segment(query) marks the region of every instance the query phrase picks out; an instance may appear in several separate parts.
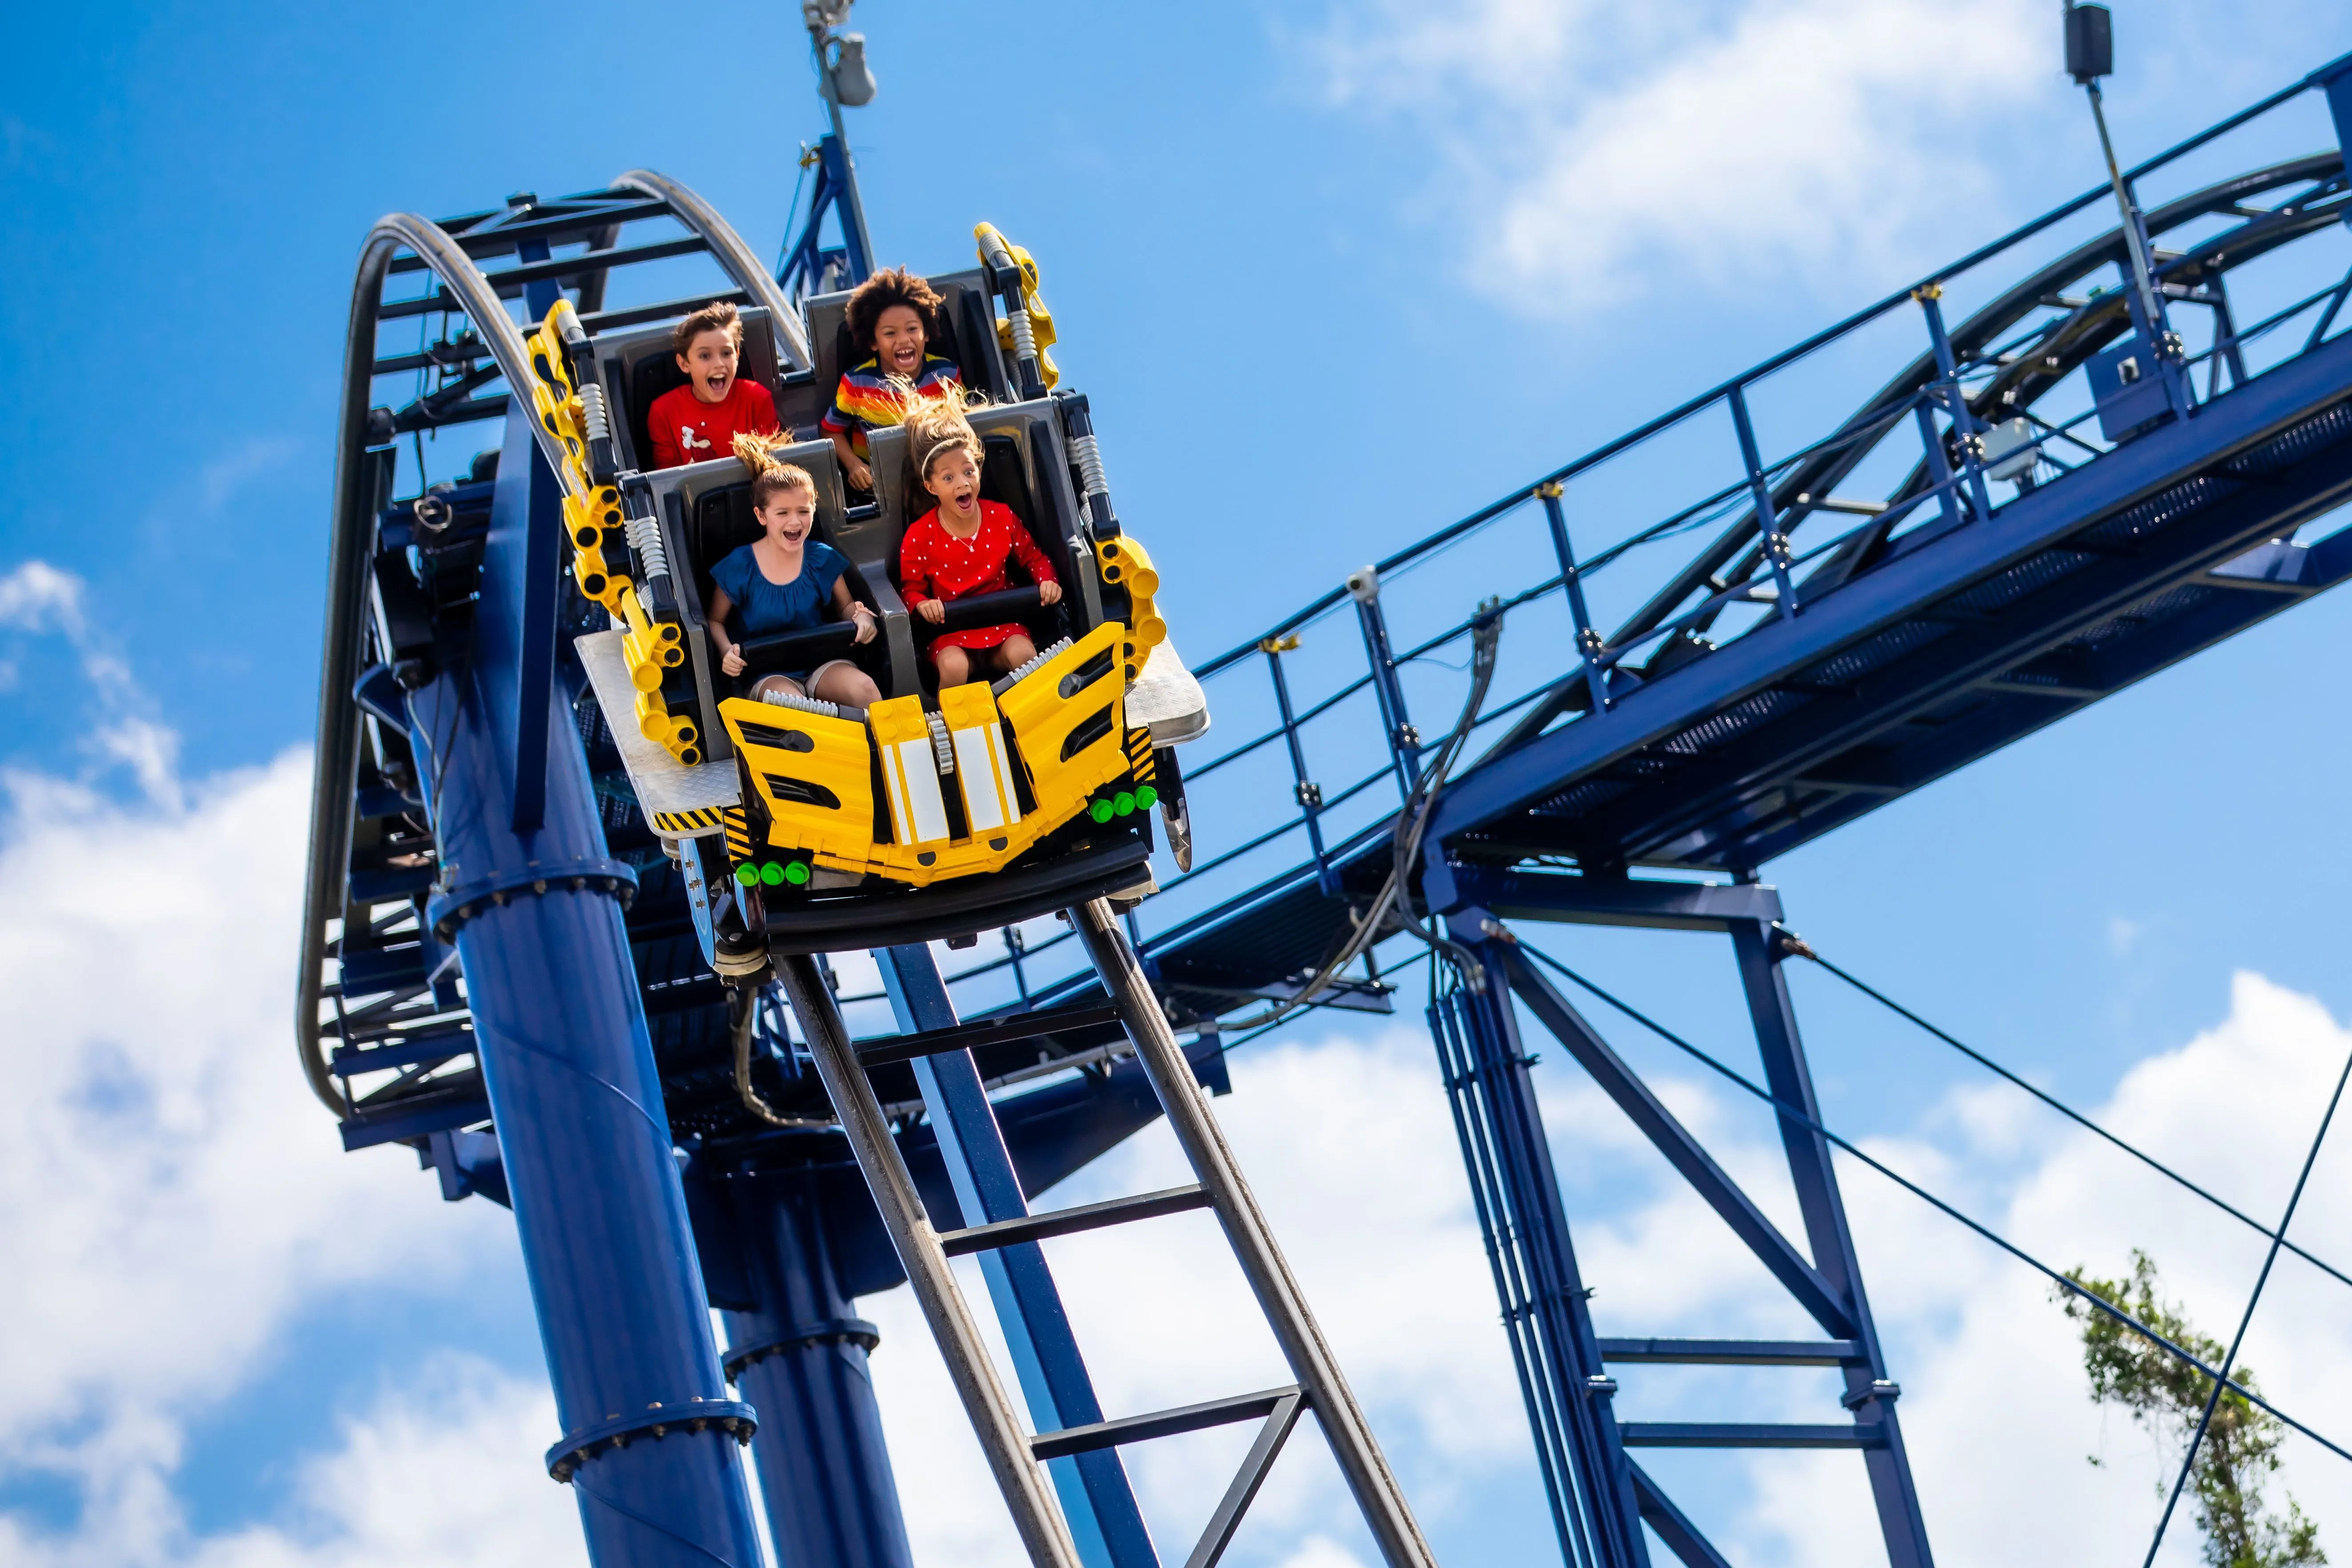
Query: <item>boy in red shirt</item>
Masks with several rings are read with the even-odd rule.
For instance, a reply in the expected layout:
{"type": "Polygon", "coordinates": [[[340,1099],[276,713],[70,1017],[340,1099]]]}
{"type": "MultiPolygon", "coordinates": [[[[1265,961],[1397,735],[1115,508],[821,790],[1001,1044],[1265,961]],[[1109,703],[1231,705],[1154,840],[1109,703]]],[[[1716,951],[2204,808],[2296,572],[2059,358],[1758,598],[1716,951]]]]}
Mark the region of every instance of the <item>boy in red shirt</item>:
{"type": "Polygon", "coordinates": [[[656,398],[646,414],[654,468],[667,468],[729,456],[736,435],[772,436],[778,433],[779,422],[771,393],[757,382],[737,375],[743,329],[735,305],[721,302],[702,307],[679,321],[673,334],[677,363],[689,381],[656,398]]]}
{"type": "MultiPolygon", "coordinates": [[[[979,497],[983,446],[953,397],[923,402],[905,413],[908,454],[919,478],[939,504],[910,524],[901,542],[900,596],[913,615],[934,625],[943,622],[947,605],[968,595],[1003,591],[1017,586],[1006,565],[1015,559],[1039,591],[1041,604],[1051,606],[1062,596],[1055,568],[1011,509],[979,497]]],[[[929,647],[942,689],[1012,670],[1034,657],[1036,649],[1025,628],[1016,622],[945,632],[929,647]]]]}

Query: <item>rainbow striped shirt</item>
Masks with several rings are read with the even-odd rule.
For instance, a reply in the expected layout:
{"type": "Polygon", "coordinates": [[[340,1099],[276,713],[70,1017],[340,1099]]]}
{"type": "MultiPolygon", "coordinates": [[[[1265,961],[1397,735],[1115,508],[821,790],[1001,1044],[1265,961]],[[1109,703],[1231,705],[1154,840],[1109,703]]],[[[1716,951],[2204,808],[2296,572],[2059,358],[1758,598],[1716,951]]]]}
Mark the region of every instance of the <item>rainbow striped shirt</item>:
{"type": "MultiPolygon", "coordinates": [[[[848,435],[854,450],[862,458],[867,455],[866,429],[899,425],[904,411],[901,397],[879,370],[877,358],[871,358],[842,375],[834,403],[822,418],[822,427],[828,436],[848,435]]],[[[915,385],[919,395],[937,395],[961,382],[960,369],[953,361],[927,353],[915,385]]]]}

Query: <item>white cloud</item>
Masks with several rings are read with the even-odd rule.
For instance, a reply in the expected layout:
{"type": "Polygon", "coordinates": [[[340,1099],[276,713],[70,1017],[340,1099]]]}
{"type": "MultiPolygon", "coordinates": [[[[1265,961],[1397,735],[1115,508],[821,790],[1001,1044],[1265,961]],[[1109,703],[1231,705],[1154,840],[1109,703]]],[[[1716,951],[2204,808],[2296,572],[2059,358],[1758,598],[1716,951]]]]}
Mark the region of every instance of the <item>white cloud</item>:
{"type": "MultiPolygon", "coordinates": [[[[285,1509],[266,1522],[208,1535],[191,1531],[179,1472],[191,1423],[247,1390],[298,1314],[351,1289],[455,1289],[512,1235],[505,1215],[478,1203],[447,1206],[396,1151],[344,1155],[291,1061],[287,1020],[308,773],[300,754],[183,789],[158,738],[147,805],[130,806],[41,773],[7,774],[0,827],[0,969],[11,1091],[0,1111],[0,1468],[61,1484],[84,1505],[64,1535],[0,1509],[0,1562],[40,1568],[93,1560],[156,1568],[324,1568],[577,1560],[572,1502],[537,1467],[554,1421],[541,1383],[446,1356],[344,1423],[330,1449],[294,1460],[285,1509]]],[[[1362,1039],[1303,1038],[1243,1052],[1219,1114],[1424,1523],[1440,1541],[1481,1541],[1497,1498],[1539,1520],[1532,1457],[1442,1092],[1421,1031],[1402,1019],[1362,1039]]],[[[2039,1281],[1867,1172],[1848,1165],[1844,1188],[1893,1363],[1932,1533],[1949,1560],[2100,1554],[2148,1528],[2161,1458],[2134,1427],[2088,1405],[2072,1331],[2039,1281]]],[[[2226,1332],[2259,1260],[2260,1240],[1999,1087],[1969,1088],[1872,1149],[2054,1262],[2114,1271],[2143,1246],[2209,1331],[2226,1332]]],[[[1550,1054],[1538,1076],[1603,1332],[1806,1333],[1757,1266],[1594,1089],[1550,1054]]],[[[2311,1001],[2242,975],[2225,1022],[2128,1074],[2101,1118],[2258,1214],[2274,1213],[2351,1037],[2311,1001]]],[[[1287,1380],[1211,1220],[1193,1215],[1048,1244],[1108,1411],[1116,1415],[1287,1380]]],[[[980,1568],[1021,1559],[911,1300],[903,1289],[863,1304],[887,1333],[874,1367],[919,1562],[980,1568]]],[[[1846,1456],[1729,1456],[1669,1483],[1737,1561],[1874,1562],[1859,1468],[1846,1456]]],[[[2289,1258],[2273,1283],[2247,1353],[2280,1402],[2336,1435],[2352,1399],[2352,1338],[2335,1284],[2289,1258]]],[[[1236,1545],[1235,1568],[1340,1568],[1372,1557],[1311,1421],[1301,1426],[1236,1545]]],[[[1822,1378],[1632,1368],[1621,1374],[1629,1415],[1835,1420],[1822,1378]]],[[[1233,1428],[1130,1450],[1131,1470],[1163,1552],[1180,1559],[1249,1438],[1233,1428]]],[[[1800,1231],[1768,1124],[1711,1085],[1668,1076],[1654,1086],[1789,1232],[1800,1231]]],[[[1059,1205],[1185,1179],[1166,1129],[1153,1127],[1052,1195],[1059,1205]]],[[[70,636],[81,589],[68,574],[23,568],[0,579],[0,622],[70,636]]],[[[2336,1460],[2290,1438],[2285,1484],[2338,1542],[2352,1532],[2352,1489],[2336,1460]]],[[[2324,1158],[2294,1235],[2325,1257],[2352,1258],[2342,1156],[2324,1158]]]]}
{"type": "MultiPolygon", "coordinates": [[[[85,606],[87,585],[79,577],[34,558],[0,575],[0,628],[26,635],[61,637],[72,649],[91,694],[95,726],[81,748],[105,763],[127,766],[151,805],[176,813],[182,806],[176,766],[178,734],[151,716],[152,705],[129,668],[89,618],[85,606]]],[[[0,661],[0,689],[15,686],[20,674],[15,659],[0,661]]]]}
{"type": "Polygon", "coordinates": [[[301,1461],[288,1489],[296,1500],[284,1521],[192,1539],[152,1472],[133,1472],[80,1533],[68,1540],[43,1538],[0,1515],[0,1560],[23,1568],[59,1568],[90,1562],[180,1568],[506,1568],[512,1563],[568,1564],[585,1561],[572,1494],[550,1483],[534,1461],[535,1447],[555,1421],[552,1400],[536,1379],[527,1383],[476,1359],[445,1355],[408,1373],[365,1414],[341,1422],[338,1446],[301,1461]]]}
{"type": "Polygon", "coordinates": [[[1467,238],[1473,283],[1545,315],[1578,314],[1689,283],[1790,281],[1818,290],[1855,279],[1884,282],[1928,262],[1962,223],[1982,228],[1980,199],[1996,186],[1988,131],[2044,97],[2059,107],[2048,8],[2022,0],[1753,0],[1674,6],[1602,5],[1597,0],[1482,0],[1445,9],[1395,0],[1332,19],[1318,50],[1332,100],[1404,119],[1446,153],[1440,207],[1467,238]]]}
{"type": "MultiPolygon", "coordinates": [[[[340,1289],[454,1285],[511,1237],[503,1214],[484,1205],[445,1205],[404,1150],[347,1155],[294,1064],[289,1016],[310,769],[299,752],[263,768],[209,780],[184,808],[126,805],[40,775],[11,774],[0,831],[0,993],[10,999],[4,1045],[11,1092],[0,1101],[0,1466],[22,1478],[43,1474],[80,1492],[86,1529],[174,1552],[179,1504],[170,1489],[191,1417],[216,1406],[259,1370],[296,1314],[340,1289]]],[[[164,1561],[92,1550],[80,1536],[55,1547],[63,1560],[164,1561]]],[[[540,1423],[526,1459],[545,1444],[552,1420],[540,1423]]]]}
{"type": "Polygon", "coordinates": [[[82,607],[83,583],[77,577],[38,560],[30,560],[0,577],[0,626],[32,632],[57,630],[77,637],[86,628],[82,607]]]}
{"type": "MultiPolygon", "coordinates": [[[[1234,1059],[1236,1093],[1215,1105],[1426,1527],[1442,1541],[1477,1541],[1496,1485],[1539,1510],[1528,1440],[1441,1092],[1419,1032],[1400,1025],[1370,1040],[1295,1043],[1234,1059]]],[[[1938,1555],[1949,1561],[2105,1560],[2153,1527],[2162,1457],[2124,1416],[2090,1405],[2074,1330],[2035,1276],[1850,1160],[1841,1172],[1938,1555]]],[[[2207,1331],[2226,1335],[2259,1263],[2261,1239],[2000,1085],[1955,1091],[1912,1132],[1865,1146],[2058,1266],[2119,1271],[2133,1246],[2147,1247],[2207,1331]]],[[[1589,1082],[1552,1065],[1539,1069],[1547,1115],[1601,1331],[1804,1338],[1818,1332],[1589,1082]]],[[[2225,1023],[2132,1070],[2100,1117],[2260,1215],[2280,1205],[2351,1038],[2313,1002],[2242,974],[2225,1023]]],[[[1049,1244],[1055,1268],[1108,1410],[1124,1414],[1283,1379],[1212,1226],[1190,1217],[1049,1244]]],[[[864,1304],[887,1334],[874,1368],[899,1474],[925,1478],[907,1500],[919,1562],[1012,1567],[1020,1556],[910,1301],[902,1291],[864,1304]]],[[[1762,1453],[1648,1459],[1734,1562],[1878,1563],[1863,1467],[1851,1456],[1762,1453]]],[[[2336,1411],[2352,1406],[2352,1340],[2336,1284],[2289,1258],[2273,1280],[2247,1352],[2279,1403],[2341,1439],[2336,1411]]],[[[1620,1413],[1635,1419],[1843,1420],[1829,1373],[1625,1367],[1620,1413]]],[[[1312,1426],[1302,1428],[1236,1549],[1236,1563],[1284,1566],[1371,1559],[1312,1426]]],[[[1756,1109],[1692,1079],[1663,1076],[1653,1084],[1789,1235],[1801,1236],[1780,1149],[1756,1109]]],[[[1129,1465],[1164,1553],[1181,1554],[1247,1438],[1231,1432],[1221,1441],[1130,1448],[1129,1465]]],[[[1162,1129],[1151,1130],[1046,1200],[1057,1205],[1181,1180],[1162,1129]]],[[[2284,1481],[2332,1539],[2352,1538],[2352,1486],[2336,1458],[2291,1437],[2284,1481]]],[[[2322,1256],[2352,1258],[2352,1205],[2333,1154],[2324,1157],[2293,1234],[2322,1256]]],[[[2184,1518],[2166,1561],[2193,1561],[2196,1533],[2184,1518]]]]}

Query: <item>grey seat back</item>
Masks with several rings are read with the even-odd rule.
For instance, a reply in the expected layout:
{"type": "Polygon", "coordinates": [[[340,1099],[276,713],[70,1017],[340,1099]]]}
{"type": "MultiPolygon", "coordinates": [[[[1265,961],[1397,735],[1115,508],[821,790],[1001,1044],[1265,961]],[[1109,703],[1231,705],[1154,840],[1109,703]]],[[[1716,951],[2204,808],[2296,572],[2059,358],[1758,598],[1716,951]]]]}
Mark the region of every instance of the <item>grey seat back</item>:
{"type": "MultiPolygon", "coordinates": [[[[674,322],[602,333],[593,340],[598,371],[613,416],[623,467],[644,470],[654,462],[646,421],[651,404],[662,395],[687,383],[686,374],[677,368],[674,345],[674,322]]],[[[772,334],[764,308],[751,307],[740,310],[745,335],[738,374],[762,385],[775,397],[781,393],[772,334]]],[[[780,419],[783,418],[783,402],[779,398],[780,419]]]]}

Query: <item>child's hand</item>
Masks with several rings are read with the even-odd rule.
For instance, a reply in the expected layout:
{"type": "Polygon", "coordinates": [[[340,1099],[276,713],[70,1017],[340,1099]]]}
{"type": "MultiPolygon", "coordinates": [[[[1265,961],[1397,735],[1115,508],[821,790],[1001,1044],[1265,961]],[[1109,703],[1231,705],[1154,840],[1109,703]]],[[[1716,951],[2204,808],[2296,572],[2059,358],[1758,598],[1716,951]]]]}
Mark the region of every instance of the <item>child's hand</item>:
{"type": "Polygon", "coordinates": [[[721,665],[723,672],[730,678],[741,676],[745,668],[745,662],[739,646],[730,644],[722,657],[721,665]]]}
{"type": "Polygon", "coordinates": [[[1042,605],[1051,605],[1058,602],[1062,595],[1058,583],[1048,581],[1038,584],[1040,602],[1042,605]]]}
{"type": "Polygon", "coordinates": [[[852,488],[861,490],[872,490],[872,472],[869,465],[852,457],[846,468],[846,475],[852,488]]]}
{"type": "Polygon", "coordinates": [[[925,599],[916,606],[917,613],[928,621],[937,624],[944,621],[945,603],[937,599],[925,599]]]}
{"type": "Polygon", "coordinates": [[[853,608],[852,616],[856,627],[854,643],[864,644],[872,640],[876,635],[876,621],[872,612],[861,605],[853,608]]]}

